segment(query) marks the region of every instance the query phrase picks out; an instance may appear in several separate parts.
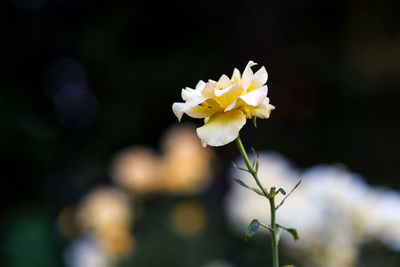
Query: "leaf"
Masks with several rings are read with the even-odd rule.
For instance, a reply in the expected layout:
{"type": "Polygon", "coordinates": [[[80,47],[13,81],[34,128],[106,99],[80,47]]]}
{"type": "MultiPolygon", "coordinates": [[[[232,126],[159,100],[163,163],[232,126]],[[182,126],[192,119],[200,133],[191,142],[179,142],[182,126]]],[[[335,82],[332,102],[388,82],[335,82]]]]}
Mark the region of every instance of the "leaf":
{"type": "Polygon", "coordinates": [[[257,219],[253,219],[250,224],[249,224],[245,234],[245,241],[249,240],[257,231],[260,225],[260,223],[257,219]]]}
{"type": "Polygon", "coordinates": [[[233,162],[232,161],[233,166],[237,169],[243,171],[251,173],[249,170],[239,167],[233,162]]]}
{"type": "Polygon", "coordinates": [[[284,189],[283,188],[279,188],[278,191],[279,191],[283,194],[281,195],[286,195],[286,193],[284,189]]]}
{"type": "Polygon", "coordinates": [[[251,190],[256,193],[262,196],[264,196],[264,194],[261,190],[254,188],[251,187],[246,184],[241,180],[237,178],[234,178],[234,181],[240,185],[250,190],[251,190]]]}
{"type": "Polygon", "coordinates": [[[283,229],[290,233],[293,237],[295,241],[299,240],[299,236],[297,230],[293,228],[287,228],[282,226],[278,224],[277,225],[278,227],[283,229]]]}
{"type": "Polygon", "coordinates": [[[284,202],[293,192],[300,184],[301,182],[301,180],[300,180],[289,193],[290,194],[287,194],[285,198],[278,204],[280,205],[277,205],[276,210],[278,210],[278,208],[282,206],[284,202]]]}
{"type": "Polygon", "coordinates": [[[286,266],[282,266],[285,267],[297,267],[293,265],[284,265],[286,266]]]}
{"type": "Polygon", "coordinates": [[[254,148],[252,147],[251,149],[253,153],[253,163],[252,165],[253,169],[256,169],[255,172],[259,171],[258,170],[258,166],[259,164],[258,159],[259,161],[259,156],[254,148]]]}
{"type": "Polygon", "coordinates": [[[293,228],[288,228],[284,230],[288,231],[291,235],[292,234],[293,237],[295,241],[299,240],[299,236],[297,230],[293,228]]]}

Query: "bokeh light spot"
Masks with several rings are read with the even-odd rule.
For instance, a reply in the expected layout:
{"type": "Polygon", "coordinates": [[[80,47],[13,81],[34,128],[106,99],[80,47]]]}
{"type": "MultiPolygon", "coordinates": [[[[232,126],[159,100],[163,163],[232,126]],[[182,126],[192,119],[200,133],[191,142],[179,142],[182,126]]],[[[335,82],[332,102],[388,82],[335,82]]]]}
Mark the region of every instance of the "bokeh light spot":
{"type": "Polygon", "coordinates": [[[191,237],[195,236],[201,232],[204,228],[207,220],[205,207],[198,201],[192,200],[188,200],[178,204],[174,209],[172,213],[172,220],[173,228],[177,234],[186,237],[191,237]]]}

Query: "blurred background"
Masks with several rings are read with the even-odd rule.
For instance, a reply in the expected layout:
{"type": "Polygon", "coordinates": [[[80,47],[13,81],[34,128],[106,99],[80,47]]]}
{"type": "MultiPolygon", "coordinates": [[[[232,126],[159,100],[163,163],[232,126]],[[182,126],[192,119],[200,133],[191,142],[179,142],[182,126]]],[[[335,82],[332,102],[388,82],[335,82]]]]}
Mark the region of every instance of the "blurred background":
{"type": "MultiPolygon", "coordinates": [[[[282,263],[303,266],[400,266],[400,219],[390,215],[400,214],[399,190],[400,110],[396,101],[400,98],[400,3],[396,1],[228,1],[115,1],[111,2],[66,0],[8,0],[0,2],[1,56],[0,102],[1,200],[1,262],[3,266],[89,266],[254,266],[270,261],[270,245],[265,235],[245,243],[243,237],[244,227],[232,231],[235,218],[227,209],[227,199],[231,199],[232,181],[231,162],[239,156],[234,143],[218,148],[201,149],[194,131],[203,122],[185,117],[179,127],[171,109],[172,103],[181,100],[180,89],[187,86],[193,88],[199,80],[218,79],[221,74],[231,75],[234,66],[242,71],[249,59],[265,66],[269,74],[269,98],[276,109],[268,120],[259,121],[257,130],[249,122],[241,131],[243,141],[248,148],[277,151],[296,168],[296,177],[302,176],[304,170],[320,164],[340,164],[362,183],[363,190],[383,190],[393,197],[386,215],[378,214],[375,220],[386,223],[373,228],[354,226],[368,235],[351,240],[351,259],[341,263],[335,253],[330,258],[333,265],[323,265],[282,241],[282,263]],[[386,226],[393,241],[379,238],[384,234],[376,230],[386,226]]],[[[323,250],[329,245],[309,242],[306,251],[323,250]]],[[[333,171],[330,189],[336,185],[335,179],[344,175],[333,171]]],[[[356,190],[350,181],[345,194],[352,195],[356,190]]],[[[362,201],[363,193],[347,206],[362,201]]],[[[294,219],[291,226],[303,232],[294,219]]],[[[327,233],[323,228],[318,234],[327,233]]]]}

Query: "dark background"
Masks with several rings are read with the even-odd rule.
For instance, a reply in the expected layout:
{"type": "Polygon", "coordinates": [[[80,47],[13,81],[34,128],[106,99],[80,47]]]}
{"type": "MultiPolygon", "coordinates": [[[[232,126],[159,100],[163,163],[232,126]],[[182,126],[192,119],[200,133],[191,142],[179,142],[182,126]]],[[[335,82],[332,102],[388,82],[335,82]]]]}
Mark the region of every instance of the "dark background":
{"type": "MultiPolygon", "coordinates": [[[[0,2],[1,63],[0,104],[1,197],[3,244],[1,262],[17,266],[14,258],[33,249],[30,266],[56,266],[62,264],[62,251],[65,245],[53,222],[62,207],[74,203],[95,184],[110,183],[108,168],[113,155],[124,147],[135,144],[146,144],[158,150],[160,137],[169,126],[178,122],[171,110],[172,102],[181,101],[180,90],[184,86],[194,87],[198,80],[217,79],[223,72],[230,76],[234,66],[242,71],[249,59],[266,66],[269,75],[269,96],[276,109],[269,120],[259,122],[256,130],[249,122],[241,132],[245,143],[260,150],[273,149],[285,155],[300,168],[320,163],[343,163],[366,178],[367,182],[400,189],[399,164],[400,33],[399,1],[262,1],[115,1],[109,2],[66,0],[14,0],[0,2]],[[58,84],[67,84],[68,90],[60,91],[58,84]],[[23,232],[25,223],[35,231],[23,232]]],[[[226,188],[225,171],[231,160],[237,156],[236,148],[232,144],[215,150],[220,158],[219,178],[203,198],[213,209],[215,225],[207,235],[215,235],[214,242],[205,237],[187,253],[203,251],[191,264],[176,261],[174,251],[166,252],[163,247],[153,253],[168,253],[170,266],[194,266],[213,254],[230,258],[240,266],[250,263],[237,256],[234,250],[242,247],[241,241],[224,232],[218,212],[226,188]],[[205,249],[207,242],[213,242],[214,248],[205,249]],[[223,248],[232,243],[234,248],[223,248]]],[[[168,210],[168,202],[163,206],[153,199],[149,205],[156,205],[158,210],[168,210]]],[[[135,266],[159,266],[143,259],[135,266]]],[[[188,245],[182,241],[175,240],[177,249],[188,245]]],[[[185,117],[184,121],[202,122],[185,117]]],[[[143,237],[151,244],[152,237],[143,237]]]]}

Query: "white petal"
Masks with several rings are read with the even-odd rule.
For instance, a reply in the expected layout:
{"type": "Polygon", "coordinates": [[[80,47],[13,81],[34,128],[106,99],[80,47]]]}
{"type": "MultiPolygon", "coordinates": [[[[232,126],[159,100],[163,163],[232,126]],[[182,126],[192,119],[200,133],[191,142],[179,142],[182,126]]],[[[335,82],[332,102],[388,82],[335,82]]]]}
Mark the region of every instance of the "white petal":
{"type": "Polygon", "coordinates": [[[228,76],[226,76],[225,74],[221,76],[217,83],[217,87],[220,89],[223,89],[228,87],[231,86],[232,83],[228,76]]]}
{"type": "Polygon", "coordinates": [[[241,98],[237,98],[236,100],[229,105],[224,109],[224,112],[227,112],[233,110],[238,104],[238,99],[239,99],[241,98]]]}
{"type": "Polygon", "coordinates": [[[241,86],[237,83],[236,83],[226,88],[221,90],[215,89],[214,93],[216,97],[219,97],[223,95],[228,93],[233,94],[235,94],[241,92],[241,86]]]}
{"type": "Polygon", "coordinates": [[[231,82],[236,82],[240,81],[241,77],[241,75],[240,71],[236,68],[234,68],[234,69],[231,80],[233,81],[231,82]]]}
{"type": "Polygon", "coordinates": [[[267,86],[262,86],[264,87],[259,88],[248,93],[240,97],[245,103],[252,106],[256,106],[262,103],[265,99],[268,91],[267,86]]]}
{"type": "Polygon", "coordinates": [[[240,130],[246,123],[246,117],[243,112],[238,110],[228,112],[224,113],[216,113],[208,120],[206,124],[201,127],[197,128],[197,133],[202,142],[211,146],[221,146],[227,144],[231,142],[237,138],[240,130]]]}
{"type": "Polygon", "coordinates": [[[178,119],[180,121],[184,112],[186,111],[187,107],[186,103],[181,103],[175,102],[174,104],[173,102],[172,108],[175,115],[178,119]]]}
{"type": "Polygon", "coordinates": [[[218,90],[219,89],[215,89],[214,93],[216,97],[219,97],[230,91],[232,89],[233,85],[230,86],[224,89],[218,90]]]}
{"type": "Polygon", "coordinates": [[[264,66],[258,70],[253,76],[253,78],[251,84],[252,89],[256,89],[262,86],[267,82],[268,78],[268,74],[264,66]]]}
{"type": "Polygon", "coordinates": [[[186,103],[188,106],[188,108],[194,107],[198,105],[207,100],[208,99],[201,96],[197,96],[189,100],[191,101],[186,101],[186,103]]]}
{"type": "Polygon", "coordinates": [[[257,117],[258,118],[264,119],[268,119],[272,110],[276,109],[275,108],[273,105],[269,104],[269,100],[267,97],[261,104],[255,107],[248,106],[244,107],[243,106],[243,111],[246,115],[247,118],[257,117]]]}
{"type": "Polygon", "coordinates": [[[207,100],[201,97],[196,97],[185,103],[181,103],[177,102],[173,103],[173,104],[172,108],[175,115],[178,119],[180,121],[183,114],[192,108],[197,106],[202,103],[206,101],[207,100]]]}
{"type": "Polygon", "coordinates": [[[224,109],[224,113],[235,109],[241,106],[248,105],[253,106],[257,106],[261,104],[265,99],[267,94],[268,89],[267,86],[262,86],[264,87],[259,88],[239,97],[233,102],[224,109]]]}
{"type": "Polygon", "coordinates": [[[201,97],[201,96],[200,92],[193,89],[187,87],[186,89],[182,89],[181,95],[183,100],[187,101],[191,101],[192,99],[197,97],[201,97]]]}
{"type": "Polygon", "coordinates": [[[206,84],[204,81],[200,80],[197,84],[195,88],[195,90],[200,91],[202,91],[204,88],[206,84]]]}
{"type": "Polygon", "coordinates": [[[215,91],[216,89],[212,83],[213,82],[207,82],[204,88],[201,93],[202,97],[207,98],[215,98],[215,91]]]}
{"type": "Polygon", "coordinates": [[[242,79],[243,83],[243,88],[246,89],[250,86],[252,80],[253,74],[251,67],[257,64],[250,60],[247,65],[243,73],[242,79]]]}
{"type": "Polygon", "coordinates": [[[267,119],[270,117],[270,113],[275,109],[275,106],[272,105],[268,103],[269,104],[263,105],[261,105],[255,108],[253,112],[253,116],[263,119],[267,119]]]}

